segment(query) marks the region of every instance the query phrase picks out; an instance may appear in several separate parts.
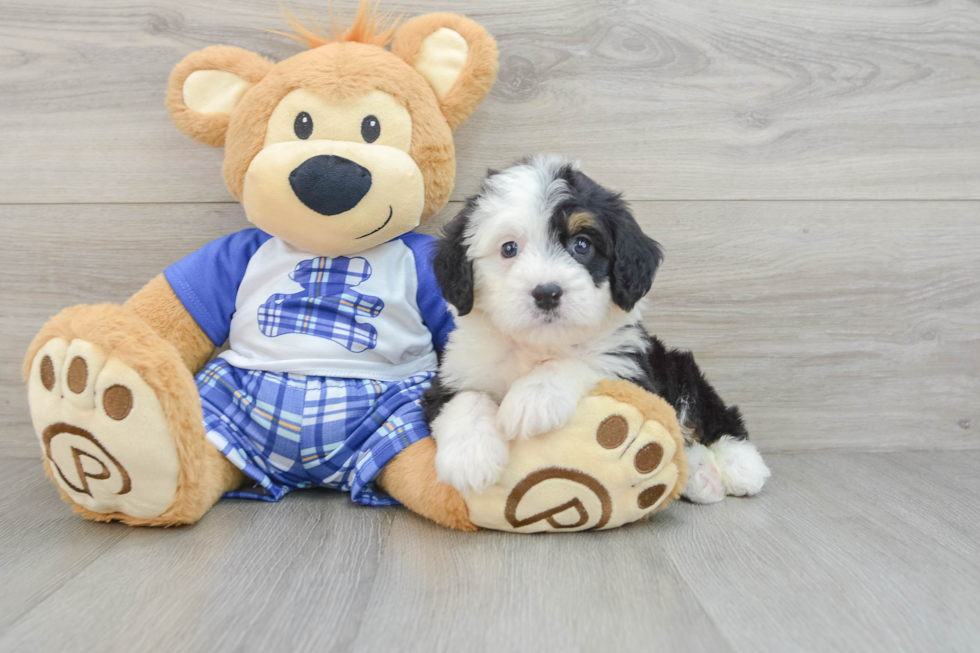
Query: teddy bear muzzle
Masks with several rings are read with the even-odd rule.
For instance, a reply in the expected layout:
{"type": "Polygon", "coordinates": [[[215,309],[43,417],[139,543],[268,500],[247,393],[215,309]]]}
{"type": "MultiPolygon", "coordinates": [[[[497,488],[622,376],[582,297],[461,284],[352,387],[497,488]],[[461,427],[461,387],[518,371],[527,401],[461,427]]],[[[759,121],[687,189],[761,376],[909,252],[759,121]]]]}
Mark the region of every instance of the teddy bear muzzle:
{"type": "Polygon", "coordinates": [[[304,251],[331,257],[348,256],[381,244],[405,233],[419,225],[425,201],[425,187],[421,170],[408,153],[390,146],[320,139],[273,143],[265,147],[253,158],[246,173],[242,202],[248,219],[259,228],[304,251]]]}

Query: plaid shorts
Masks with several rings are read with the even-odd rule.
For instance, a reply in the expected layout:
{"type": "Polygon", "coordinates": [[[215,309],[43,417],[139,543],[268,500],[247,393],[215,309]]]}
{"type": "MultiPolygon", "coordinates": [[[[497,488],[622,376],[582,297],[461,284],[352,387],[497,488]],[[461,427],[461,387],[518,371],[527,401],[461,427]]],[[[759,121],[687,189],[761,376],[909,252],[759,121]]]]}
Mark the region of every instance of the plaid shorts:
{"type": "Polygon", "coordinates": [[[399,502],[377,489],[373,481],[386,463],[407,446],[430,434],[419,402],[435,373],[420,374],[399,382],[333,378],[246,370],[230,366],[224,359],[216,358],[197,374],[196,380],[201,398],[207,439],[256,484],[251,489],[242,488],[224,496],[276,501],[292,490],[317,486],[350,491],[354,501],[369,505],[391,505],[399,502]]]}

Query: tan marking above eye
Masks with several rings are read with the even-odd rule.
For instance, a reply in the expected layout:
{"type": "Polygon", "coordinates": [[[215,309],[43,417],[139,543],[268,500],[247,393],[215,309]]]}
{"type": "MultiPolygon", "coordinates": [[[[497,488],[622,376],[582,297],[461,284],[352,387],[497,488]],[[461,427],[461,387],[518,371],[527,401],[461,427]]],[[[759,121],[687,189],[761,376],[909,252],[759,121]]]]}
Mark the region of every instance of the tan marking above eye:
{"type": "Polygon", "coordinates": [[[67,378],[67,384],[70,390],[75,394],[79,394],[86,388],[88,371],[86,361],[82,358],[77,356],[70,362],[67,378]]]}
{"type": "Polygon", "coordinates": [[[408,152],[412,139],[412,122],[410,113],[392,95],[376,90],[357,97],[340,100],[333,100],[304,89],[297,89],[286,95],[278,104],[269,120],[264,145],[300,140],[294,130],[297,115],[304,112],[310,116],[314,127],[307,140],[323,140],[365,143],[362,133],[362,123],[367,116],[374,116],[380,125],[380,135],[370,144],[387,146],[408,152]]]}
{"type": "Polygon", "coordinates": [[[577,212],[568,217],[568,229],[570,233],[574,233],[586,228],[595,226],[595,219],[590,213],[584,212],[577,212]]]}

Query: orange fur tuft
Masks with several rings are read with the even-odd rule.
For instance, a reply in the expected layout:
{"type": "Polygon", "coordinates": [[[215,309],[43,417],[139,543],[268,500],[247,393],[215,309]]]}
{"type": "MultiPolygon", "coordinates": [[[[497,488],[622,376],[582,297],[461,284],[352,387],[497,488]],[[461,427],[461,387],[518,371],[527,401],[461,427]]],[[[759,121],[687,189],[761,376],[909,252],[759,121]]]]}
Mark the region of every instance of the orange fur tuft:
{"type": "Polygon", "coordinates": [[[331,37],[324,36],[315,21],[308,16],[304,16],[310,27],[308,27],[283,5],[280,5],[283,15],[295,34],[273,30],[264,30],[288,37],[312,49],[334,42],[355,42],[384,47],[390,42],[395,32],[399,19],[392,20],[389,13],[378,15],[378,2],[372,8],[370,0],[361,0],[351,25],[347,27],[335,20],[331,5],[330,11],[331,25],[331,37]]]}

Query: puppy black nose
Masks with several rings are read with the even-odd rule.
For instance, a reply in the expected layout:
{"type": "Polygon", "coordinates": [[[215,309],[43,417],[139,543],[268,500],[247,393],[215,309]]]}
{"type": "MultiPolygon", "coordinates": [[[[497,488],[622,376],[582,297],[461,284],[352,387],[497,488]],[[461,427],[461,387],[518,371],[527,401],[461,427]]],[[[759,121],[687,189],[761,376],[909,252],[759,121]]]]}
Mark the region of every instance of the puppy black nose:
{"type": "Polygon", "coordinates": [[[318,155],[308,159],[292,171],[289,177],[290,184],[296,196],[309,208],[321,214],[329,216],[343,213],[355,207],[368,192],[372,184],[371,171],[348,159],[332,155],[318,155]]]}
{"type": "Polygon", "coordinates": [[[558,306],[561,297],[563,292],[561,287],[556,284],[545,284],[536,286],[531,294],[539,308],[546,310],[551,310],[558,306]]]}

